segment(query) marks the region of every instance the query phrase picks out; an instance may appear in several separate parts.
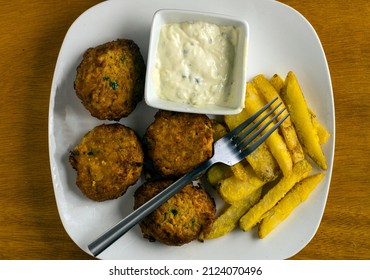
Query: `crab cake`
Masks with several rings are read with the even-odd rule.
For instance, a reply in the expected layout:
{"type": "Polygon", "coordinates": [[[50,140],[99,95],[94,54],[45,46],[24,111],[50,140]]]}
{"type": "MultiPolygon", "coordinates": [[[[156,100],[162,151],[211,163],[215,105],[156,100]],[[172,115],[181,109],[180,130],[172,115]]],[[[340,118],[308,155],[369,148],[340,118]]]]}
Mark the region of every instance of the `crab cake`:
{"type": "Polygon", "coordinates": [[[99,119],[106,120],[118,120],[129,115],[135,108],[138,102],[142,100],[144,89],[146,67],[138,46],[132,40],[124,39],[117,39],[116,41],[108,42],[93,48],[90,48],[84,53],[82,61],[77,68],[77,74],[75,79],[74,86],[77,95],[81,100],[86,109],[90,111],[91,115],[99,119]]]}
{"type": "Polygon", "coordinates": [[[174,112],[166,111],[158,111],[152,124],[148,127],[144,137],[145,146],[147,151],[148,158],[152,160],[154,168],[161,176],[168,177],[178,177],[183,175],[188,172],[201,163],[210,158],[213,154],[213,136],[214,132],[211,121],[206,115],[174,112]]]}
{"type": "MultiPolygon", "coordinates": [[[[198,238],[199,234],[202,232],[208,233],[210,230],[215,217],[216,208],[214,200],[200,187],[193,186],[191,183],[184,187],[181,191],[176,194],[140,222],[140,227],[144,237],[152,241],[156,240],[167,245],[174,246],[179,246],[190,242],[198,238]]],[[[139,187],[135,193],[135,198],[134,209],[136,209],[170,185],[172,180],[162,180],[147,182],[139,187]]]]}
{"type": "Polygon", "coordinates": [[[133,185],[140,177],[142,172],[144,157],[143,150],[141,144],[133,130],[123,125],[116,123],[117,124],[100,125],[91,130],[84,136],[79,144],[70,152],[69,161],[73,168],[77,170],[77,178],[76,183],[82,192],[89,198],[96,201],[103,201],[117,198],[123,195],[129,186],[133,185]]]}

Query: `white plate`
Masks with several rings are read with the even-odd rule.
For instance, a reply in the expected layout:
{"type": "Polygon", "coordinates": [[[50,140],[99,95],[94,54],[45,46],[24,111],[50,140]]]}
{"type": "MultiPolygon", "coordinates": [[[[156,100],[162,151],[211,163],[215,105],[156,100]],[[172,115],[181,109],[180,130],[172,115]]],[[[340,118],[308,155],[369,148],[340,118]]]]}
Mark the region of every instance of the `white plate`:
{"type": "MultiPolygon", "coordinates": [[[[49,146],[51,170],[57,205],[62,222],[68,234],[81,249],[89,253],[87,245],[106,230],[132,211],[133,201],[133,192],[140,183],[130,188],[124,196],[116,200],[99,203],[91,201],[83,196],[75,185],[76,173],[68,162],[69,151],[77,144],[85,133],[103,122],[91,117],[76,96],[73,87],[77,67],[86,48],[119,38],[131,38],[138,44],[144,57],[147,56],[150,26],[154,12],[162,8],[175,8],[199,10],[233,15],[246,19],[250,26],[249,54],[248,59],[248,79],[259,73],[270,75],[278,73],[284,77],[289,70],[293,70],[297,76],[310,106],[331,134],[331,139],[323,146],[328,162],[328,169],[325,177],[306,202],[297,208],[290,217],[263,240],[258,239],[255,229],[248,232],[236,230],[224,237],[202,243],[195,241],[180,247],[170,247],[157,243],[150,243],[142,237],[138,225],[100,255],[101,259],[282,259],[290,257],[300,251],[313,237],[320,223],[327,199],[332,171],[334,152],[335,131],[334,104],[330,76],[326,59],[319,39],[313,28],[302,15],[286,5],[270,0],[241,0],[237,1],[221,0],[204,1],[194,0],[181,1],[165,0],[151,0],[119,1],[113,0],[100,3],[83,13],[71,26],[63,42],[56,65],[51,91],[49,114],[49,146]]],[[[141,137],[152,120],[156,110],[148,107],[142,101],[132,115],[120,122],[134,128],[141,137]]]]}

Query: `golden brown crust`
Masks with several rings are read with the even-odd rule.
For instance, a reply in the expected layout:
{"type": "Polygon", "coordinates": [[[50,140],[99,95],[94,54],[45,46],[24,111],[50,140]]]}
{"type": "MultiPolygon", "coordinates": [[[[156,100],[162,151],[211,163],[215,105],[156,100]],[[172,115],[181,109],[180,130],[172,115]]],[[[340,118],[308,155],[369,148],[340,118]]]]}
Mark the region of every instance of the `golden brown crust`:
{"type": "Polygon", "coordinates": [[[213,153],[213,135],[214,131],[210,120],[206,115],[182,113],[166,111],[159,111],[155,116],[155,120],[148,128],[145,134],[144,139],[147,149],[148,156],[153,162],[154,167],[161,176],[170,177],[177,177],[181,176],[211,157],[213,153]]]}
{"type": "Polygon", "coordinates": [[[90,111],[91,115],[99,119],[106,120],[118,120],[129,115],[135,108],[137,104],[143,97],[146,70],[143,58],[138,47],[132,40],[124,39],[118,39],[115,41],[109,42],[87,50],[83,56],[82,61],[78,67],[74,87],[77,95],[81,100],[84,106],[90,111]]]}
{"type": "MultiPolygon", "coordinates": [[[[144,237],[152,241],[156,240],[167,245],[174,246],[179,246],[190,242],[198,238],[201,231],[208,233],[214,220],[216,208],[214,201],[201,187],[196,187],[189,183],[178,193],[171,198],[143,220],[140,224],[141,229],[144,237]]],[[[136,209],[170,185],[173,182],[170,180],[158,180],[160,181],[148,182],[139,187],[135,193],[135,201],[134,208],[136,209]]]]}
{"type": "Polygon", "coordinates": [[[144,156],[143,150],[140,142],[133,130],[118,123],[117,124],[101,125],[96,127],[90,131],[83,137],[81,141],[70,153],[69,160],[73,168],[77,170],[77,177],[76,184],[85,195],[91,199],[97,201],[101,201],[118,198],[124,194],[128,187],[132,185],[140,178],[143,166],[144,156]]]}

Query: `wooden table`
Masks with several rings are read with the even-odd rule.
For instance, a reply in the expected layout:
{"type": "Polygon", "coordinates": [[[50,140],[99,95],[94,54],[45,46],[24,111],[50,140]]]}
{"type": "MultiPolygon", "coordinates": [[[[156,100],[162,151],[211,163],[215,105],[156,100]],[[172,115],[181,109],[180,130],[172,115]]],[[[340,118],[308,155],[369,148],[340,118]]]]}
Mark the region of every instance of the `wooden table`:
{"type": "MultiPolygon", "coordinates": [[[[92,258],[76,246],[66,233],[59,218],[55,201],[50,173],[48,151],[48,108],[51,83],[57,56],[67,29],[82,12],[101,1],[92,0],[58,1],[54,0],[42,1],[0,1],[0,52],[1,56],[0,63],[1,82],[0,93],[0,224],[0,259],[88,259],[92,258]]],[[[282,0],[287,4],[299,11],[308,19],[316,30],[322,42],[330,68],[335,99],[337,132],[334,169],[329,196],[322,222],[313,240],[292,259],[370,259],[370,152],[369,147],[370,127],[370,3],[366,0],[358,0],[354,3],[345,0],[312,1],[282,0]]]]}

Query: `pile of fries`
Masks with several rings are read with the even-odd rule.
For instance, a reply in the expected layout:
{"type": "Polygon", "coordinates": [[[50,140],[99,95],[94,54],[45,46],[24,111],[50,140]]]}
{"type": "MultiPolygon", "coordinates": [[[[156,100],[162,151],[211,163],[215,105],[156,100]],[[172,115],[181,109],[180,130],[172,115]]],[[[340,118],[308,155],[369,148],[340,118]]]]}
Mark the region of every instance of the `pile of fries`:
{"type": "Polygon", "coordinates": [[[308,106],[295,74],[291,70],[284,81],[277,73],[268,80],[263,74],[258,75],[248,82],[246,88],[245,109],[237,115],[230,115],[224,116],[224,123],[215,124],[216,137],[221,137],[252,115],[267,103],[276,98],[284,104],[290,115],[274,133],[256,150],[241,162],[231,167],[221,164],[214,165],[207,173],[207,180],[215,187],[227,206],[223,212],[216,218],[211,231],[207,234],[201,234],[201,240],[217,238],[225,235],[239,226],[243,231],[247,231],[256,226],[258,227],[258,235],[262,239],[287,218],[290,214],[300,203],[304,201],[323,178],[324,173],[311,174],[312,168],[311,161],[322,171],[327,170],[327,162],[321,146],[331,137],[328,132],[322,125],[308,106]],[[269,186],[267,192],[265,186],[269,186]],[[306,155],[310,158],[310,163],[306,155]]]}

